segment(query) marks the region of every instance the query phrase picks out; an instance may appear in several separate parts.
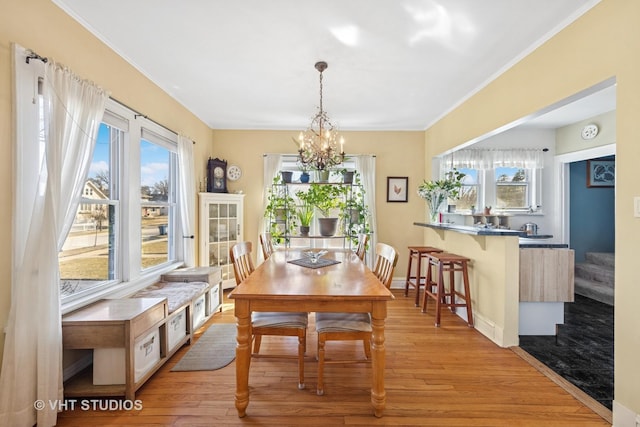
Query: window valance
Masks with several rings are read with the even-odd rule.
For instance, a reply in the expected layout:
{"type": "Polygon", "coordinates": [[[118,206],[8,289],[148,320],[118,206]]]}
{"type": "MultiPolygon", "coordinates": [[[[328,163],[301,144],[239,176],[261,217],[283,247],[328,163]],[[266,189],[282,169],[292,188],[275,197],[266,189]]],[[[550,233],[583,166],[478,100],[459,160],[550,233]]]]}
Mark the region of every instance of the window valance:
{"type": "Polygon", "coordinates": [[[441,169],[447,170],[452,168],[467,168],[481,170],[485,170],[494,169],[498,167],[509,167],[529,169],[538,169],[543,168],[544,162],[542,149],[463,149],[452,153],[446,156],[441,159],[441,169]]]}

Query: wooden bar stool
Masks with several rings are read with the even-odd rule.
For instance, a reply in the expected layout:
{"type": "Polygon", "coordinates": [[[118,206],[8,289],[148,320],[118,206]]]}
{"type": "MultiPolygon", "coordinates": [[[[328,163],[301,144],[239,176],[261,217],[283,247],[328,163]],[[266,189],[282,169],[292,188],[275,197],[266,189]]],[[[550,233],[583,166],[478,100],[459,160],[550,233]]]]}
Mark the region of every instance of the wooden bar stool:
{"type": "Polygon", "coordinates": [[[429,265],[422,308],[422,312],[426,312],[428,298],[433,298],[436,302],[436,317],[435,326],[440,327],[441,311],[441,307],[449,307],[454,313],[456,307],[466,307],[467,312],[468,326],[474,327],[473,318],[467,264],[471,259],[456,254],[444,252],[436,253],[432,252],[427,255],[429,265]],[[461,272],[463,281],[463,292],[457,291],[455,287],[455,272],[461,272]],[[444,281],[445,272],[449,272],[448,291],[445,290],[444,281]],[[436,267],[437,275],[434,282],[431,276],[431,266],[436,267]],[[457,302],[456,297],[463,299],[465,302],[457,302]]]}
{"type": "MultiPolygon", "coordinates": [[[[408,246],[409,252],[409,256],[404,296],[408,296],[409,287],[412,287],[416,289],[415,306],[419,308],[419,300],[420,286],[426,283],[426,277],[422,277],[421,267],[423,259],[427,260],[427,255],[436,252],[442,252],[442,250],[438,248],[429,246],[408,246]],[[416,260],[416,274],[412,276],[412,263],[415,258],[416,260]]],[[[430,271],[430,265],[426,270],[430,271]]]]}

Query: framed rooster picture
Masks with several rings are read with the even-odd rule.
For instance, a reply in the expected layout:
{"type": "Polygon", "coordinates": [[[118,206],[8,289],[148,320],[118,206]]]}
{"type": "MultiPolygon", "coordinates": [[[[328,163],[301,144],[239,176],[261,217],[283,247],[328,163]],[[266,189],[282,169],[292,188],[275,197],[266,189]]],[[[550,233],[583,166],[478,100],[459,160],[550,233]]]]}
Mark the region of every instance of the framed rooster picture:
{"type": "Polygon", "coordinates": [[[407,190],[408,186],[408,177],[387,177],[387,202],[408,202],[408,194],[407,190]]]}

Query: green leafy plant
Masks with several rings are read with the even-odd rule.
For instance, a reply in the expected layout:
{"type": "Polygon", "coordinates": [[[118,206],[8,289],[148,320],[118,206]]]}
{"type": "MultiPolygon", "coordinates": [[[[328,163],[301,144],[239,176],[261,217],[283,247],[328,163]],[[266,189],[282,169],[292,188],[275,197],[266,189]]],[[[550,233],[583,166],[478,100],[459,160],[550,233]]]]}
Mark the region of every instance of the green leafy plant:
{"type": "Polygon", "coordinates": [[[297,191],[296,195],[300,201],[300,203],[296,209],[296,215],[299,221],[301,226],[309,227],[313,218],[314,214],[314,207],[309,200],[309,193],[304,191],[297,191]]]}
{"type": "Polygon", "coordinates": [[[370,214],[364,199],[365,194],[365,190],[361,183],[361,179],[360,175],[356,170],[353,177],[353,185],[349,185],[345,186],[346,197],[341,202],[339,207],[343,230],[345,235],[349,236],[353,244],[357,246],[357,235],[361,233],[371,233],[369,221],[370,214]]]}
{"type": "Polygon", "coordinates": [[[268,231],[272,234],[273,242],[278,244],[288,240],[287,236],[292,234],[297,225],[297,218],[295,214],[295,201],[289,194],[286,186],[283,182],[281,176],[277,175],[273,180],[271,188],[269,190],[267,198],[267,205],[265,209],[264,216],[268,221],[268,231]]]}
{"type": "Polygon", "coordinates": [[[425,181],[418,186],[418,195],[427,201],[429,205],[431,222],[435,222],[438,212],[447,200],[456,200],[460,197],[460,193],[462,186],[462,181],[465,174],[454,169],[446,173],[445,177],[439,180],[425,181]]]}
{"type": "Polygon", "coordinates": [[[331,215],[331,211],[340,207],[340,201],[345,193],[345,187],[338,185],[313,183],[310,186],[306,196],[308,203],[319,210],[323,217],[328,217],[331,215]]]}

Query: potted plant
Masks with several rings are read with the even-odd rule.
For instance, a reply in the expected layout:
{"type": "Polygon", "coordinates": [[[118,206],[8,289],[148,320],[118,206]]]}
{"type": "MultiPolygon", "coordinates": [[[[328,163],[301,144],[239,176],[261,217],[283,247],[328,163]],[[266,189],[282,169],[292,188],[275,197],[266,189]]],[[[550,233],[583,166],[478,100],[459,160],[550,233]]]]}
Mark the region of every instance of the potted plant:
{"type": "Polygon", "coordinates": [[[358,233],[369,233],[369,224],[367,220],[369,216],[368,209],[364,201],[365,191],[361,184],[360,176],[358,172],[353,172],[353,185],[349,186],[345,186],[344,191],[346,196],[339,206],[340,210],[340,217],[342,222],[345,235],[348,235],[356,244],[358,233]]]}
{"type": "Polygon", "coordinates": [[[438,216],[447,200],[457,200],[460,196],[460,191],[462,187],[462,179],[466,175],[454,169],[444,175],[446,176],[443,179],[431,181],[424,181],[418,188],[418,195],[422,198],[426,200],[429,205],[430,221],[432,223],[438,222],[438,216]]]}
{"type": "Polygon", "coordinates": [[[328,183],[330,178],[331,170],[327,168],[323,169],[320,169],[314,168],[315,171],[316,181],[322,183],[328,183]]]}
{"type": "Polygon", "coordinates": [[[314,206],[310,202],[308,197],[309,193],[302,191],[298,191],[296,195],[300,201],[300,203],[296,209],[296,216],[299,221],[300,225],[300,234],[303,236],[308,236],[312,219],[314,215],[314,206]]]}
{"type": "Polygon", "coordinates": [[[298,168],[301,172],[300,181],[302,183],[308,183],[310,180],[310,176],[309,172],[311,169],[310,165],[306,163],[304,163],[298,159],[298,168]]]}
{"type": "Polygon", "coordinates": [[[342,182],[346,184],[352,184],[354,180],[354,176],[357,175],[355,171],[348,170],[345,168],[335,171],[338,174],[342,176],[342,182]]]}
{"type": "Polygon", "coordinates": [[[313,206],[318,209],[322,217],[318,218],[320,226],[320,233],[322,236],[329,237],[334,235],[337,229],[338,217],[330,217],[331,212],[340,206],[340,201],[344,193],[343,187],[334,185],[313,183],[307,192],[308,202],[313,206]]]}
{"type": "Polygon", "coordinates": [[[264,216],[268,221],[268,229],[272,236],[274,243],[281,243],[288,240],[288,236],[291,235],[296,226],[295,201],[289,194],[286,186],[283,182],[281,176],[277,175],[273,180],[271,188],[269,190],[267,198],[267,205],[265,209],[264,216]]]}

